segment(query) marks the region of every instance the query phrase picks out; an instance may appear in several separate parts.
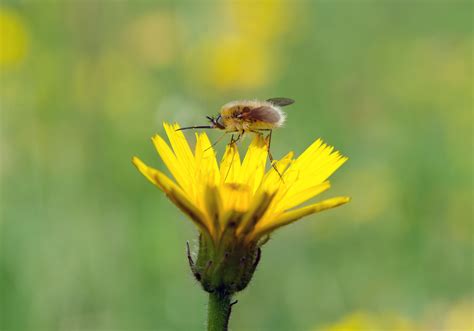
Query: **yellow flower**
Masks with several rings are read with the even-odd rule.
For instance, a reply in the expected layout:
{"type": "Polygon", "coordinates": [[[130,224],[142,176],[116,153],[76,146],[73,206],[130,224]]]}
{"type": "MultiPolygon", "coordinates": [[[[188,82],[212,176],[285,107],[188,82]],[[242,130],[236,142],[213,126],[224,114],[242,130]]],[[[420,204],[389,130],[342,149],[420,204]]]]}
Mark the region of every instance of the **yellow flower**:
{"type": "Polygon", "coordinates": [[[302,204],[331,187],[327,179],[348,159],[318,139],[301,155],[294,160],[292,151],[275,164],[281,176],[271,167],[266,171],[267,149],[267,140],[258,134],[253,140],[242,162],[235,144],[228,146],[220,164],[216,161],[216,156],[206,133],[197,133],[195,151],[192,151],[183,133],[177,130],[180,126],[164,124],[164,126],[170,142],[169,146],[159,134],[152,138],[154,144],[161,158],[174,178],[173,180],[160,171],[148,166],[135,156],[132,162],[144,176],[164,192],[172,202],[180,208],[199,228],[202,234],[208,238],[217,246],[221,242],[224,235],[232,228],[234,240],[247,244],[256,243],[278,228],[291,223],[305,216],[344,204],[349,201],[349,197],[336,197],[298,208],[302,204]]]}
{"type": "Polygon", "coordinates": [[[167,195],[169,199],[185,213],[200,229],[198,258],[194,263],[188,248],[188,257],[191,269],[195,277],[206,291],[227,297],[244,289],[250,281],[260,260],[261,246],[268,240],[270,232],[308,215],[344,204],[349,201],[349,197],[337,197],[303,207],[297,207],[329,188],[328,177],[348,159],[319,140],[315,141],[302,155],[295,159],[291,152],[274,164],[278,172],[271,168],[266,171],[266,162],[268,155],[267,145],[268,141],[260,135],[256,136],[250,145],[242,162],[235,144],[229,145],[219,165],[208,137],[205,133],[196,133],[196,144],[193,152],[179,126],[166,124],[164,126],[170,142],[170,146],[157,134],[152,140],[160,156],[174,178],[174,181],[160,171],[146,165],[139,159],[134,157],[133,162],[140,172],[167,195]]]}

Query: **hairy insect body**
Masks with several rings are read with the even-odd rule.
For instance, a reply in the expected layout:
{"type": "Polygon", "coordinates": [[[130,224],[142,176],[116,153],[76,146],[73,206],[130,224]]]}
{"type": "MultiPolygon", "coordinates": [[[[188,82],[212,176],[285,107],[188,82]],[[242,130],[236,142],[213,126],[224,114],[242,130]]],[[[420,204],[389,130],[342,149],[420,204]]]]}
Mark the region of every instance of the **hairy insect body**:
{"type": "Polygon", "coordinates": [[[285,120],[285,115],[279,107],[267,101],[234,101],[224,105],[220,111],[220,115],[218,119],[220,125],[228,132],[250,132],[262,130],[269,130],[280,127],[282,126],[285,120]]]}
{"type": "MultiPolygon", "coordinates": [[[[210,116],[206,116],[209,121],[209,125],[200,125],[181,128],[177,130],[198,129],[218,129],[226,132],[214,143],[209,148],[213,147],[218,142],[228,133],[232,134],[230,144],[234,144],[241,139],[245,133],[250,132],[255,134],[262,135],[267,131],[268,155],[272,166],[281,178],[281,175],[274,164],[272,155],[270,151],[271,138],[273,129],[281,127],[285,121],[285,114],[280,107],[288,106],[294,103],[294,100],[289,98],[271,98],[264,101],[250,100],[236,101],[230,102],[221,107],[219,114],[215,117],[210,116]]],[[[229,167],[227,174],[231,171],[229,167]]]]}

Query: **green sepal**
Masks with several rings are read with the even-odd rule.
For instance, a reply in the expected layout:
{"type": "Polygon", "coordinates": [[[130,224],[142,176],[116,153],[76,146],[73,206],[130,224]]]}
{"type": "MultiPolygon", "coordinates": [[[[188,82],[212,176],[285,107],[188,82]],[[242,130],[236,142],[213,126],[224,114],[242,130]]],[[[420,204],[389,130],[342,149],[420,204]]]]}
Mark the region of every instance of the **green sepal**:
{"type": "Polygon", "coordinates": [[[198,257],[195,264],[190,262],[191,269],[196,278],[201,284],[204,290],[211,293],[216,292],[231,294],[238,292],[246,288],[252,278],[260,259],[260,248],[255,242],[246,243],[238,239],[236,235],[236,218],[242,216],[235,214],[229,216],[228,222],[223,234],[221,235],[220,242],[216,244],[206,236],[200,235],[198,257]]]}

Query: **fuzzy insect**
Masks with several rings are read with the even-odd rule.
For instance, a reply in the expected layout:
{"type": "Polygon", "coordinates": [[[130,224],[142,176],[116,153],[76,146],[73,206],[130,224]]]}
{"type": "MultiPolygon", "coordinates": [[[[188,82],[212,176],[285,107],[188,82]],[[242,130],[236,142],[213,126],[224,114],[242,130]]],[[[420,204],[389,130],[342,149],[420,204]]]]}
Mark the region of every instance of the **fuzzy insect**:
{"type": "Polygon", "coordinates": [[[240,140],[245,133],[253,133],[261,135],[268,132],[268,155],[273,168],[281,175],[273,164],[273,158],[270,151],[271,137],[273,129],[281,127],[284,123],[287,115],[282,111],[281,107],[287,106],[293,104],[294,100],[287,98],[272,98],[265,101],[260,101],[254,100],[232,101],[222,106],[219,113],[216,117],[206,116],[210,123],[209,125],[184,127],[177,130],[198,129],[217,129],[225,131],[225,134],[220,137],[212,146],[218,143],[227,133],[231,133],[231,138],[230,145],[240,140]]]}

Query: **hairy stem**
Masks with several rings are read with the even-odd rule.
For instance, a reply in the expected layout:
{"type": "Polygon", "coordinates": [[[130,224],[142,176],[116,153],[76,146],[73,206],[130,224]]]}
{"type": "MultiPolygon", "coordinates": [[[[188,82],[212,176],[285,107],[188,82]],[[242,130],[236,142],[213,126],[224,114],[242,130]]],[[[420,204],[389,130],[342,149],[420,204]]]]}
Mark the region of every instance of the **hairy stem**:
{"type": "Polygon", "coordinates": [[[219,291],[215,291],[209,294],[208,313],[208,331],[228,331],[228,322],[230,317],[231,311],[231,295],[219,291]]]}

